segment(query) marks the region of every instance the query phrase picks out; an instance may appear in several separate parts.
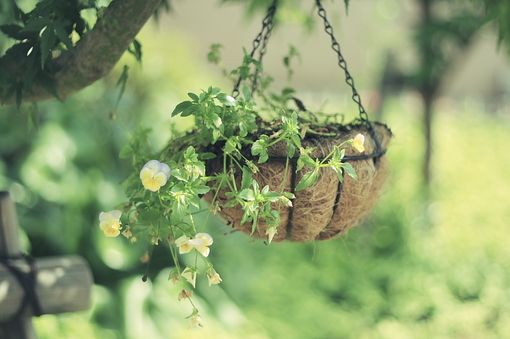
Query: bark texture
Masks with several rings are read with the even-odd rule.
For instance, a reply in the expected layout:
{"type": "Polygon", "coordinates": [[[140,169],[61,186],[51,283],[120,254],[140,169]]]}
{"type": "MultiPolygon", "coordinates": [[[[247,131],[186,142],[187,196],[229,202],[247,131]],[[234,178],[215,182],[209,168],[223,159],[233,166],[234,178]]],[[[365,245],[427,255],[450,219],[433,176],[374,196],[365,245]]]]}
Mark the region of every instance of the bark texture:
{"type": "MultiPolygon", "coordinates": [[[[113,0],[96,23],[93,29],[89,32],[78,42],[74,48],[64,53],[52,61],[55,70],[54,77],[57,92],[60,98],[65,98],[75,92],[85,88],[109,73],[144,25],[158,7],[162,0],[113,0]]],[[[42,86],[35,83],[29,92],[23,93],[23,100],[30,101],[40,101],[53,96],[42,86]]],[[[10,78],[15,78],[24,71],[16,66],[16,61],[8,60],[5,56],[0,59],[0,70],[10,73],[10,78]]],[[[15,99],[11,96],[3,103],[12,103],[15,99]]]]}

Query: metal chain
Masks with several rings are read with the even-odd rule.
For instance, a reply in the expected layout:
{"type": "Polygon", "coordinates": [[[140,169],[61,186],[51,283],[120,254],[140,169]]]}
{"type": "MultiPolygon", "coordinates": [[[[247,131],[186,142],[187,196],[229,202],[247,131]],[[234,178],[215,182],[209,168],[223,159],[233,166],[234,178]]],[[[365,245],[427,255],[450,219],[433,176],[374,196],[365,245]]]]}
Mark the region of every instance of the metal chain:
{"type": "Polygon", "coordinates": [[[325,32],[327,33],[331,40],[331,46],[338,58],[338,64],[345,74],[345,81],[350,87],[352,91],[352,100],[358,105],[359,111],[359,116],[361,120],[365,123],[371,136],[375,143],[376,148],[376,152],[380,152],[381,146],[374,129],[373,126],[368,117],[368,115],[362,103],[361,98],[355,86],[354,80],[348,70],[346,61],[341,52],[340,46],[334,35],[333,28],[327,18],[326,10],[324,8],[320,0],[316,0],[316,4],[318,9],[317,14],[323,19],[325,32]]]}
{"type": "Polygon", "coordinates": [[[368,120],[368,116],[361,101],[361,97],[358,93],[354,83],[354,80],[351,75],[347,68],[347,64],[341,52],[340,46],[334,35],[332,27],[326,15],[326,11],[322,5],[321,0],[316,0],[316,4],[318,8],[318,15],[323,19],[324,23],[324,30],[329,36],[331,40],[331,45],[332,49],[336,52],[338,59],[338,64],[345,73],[345,82],[351,87],[352,91],[352,97],[353,101],[357,104],[359,108],[360,118],[363,120],[368,120]]]}
{"type": "Polygon", "coordinates": [[[258,61],[259,64],[255,72],[252,82],[252,94],[256,89],[258,80],[261,69],[262,63],[263,58],[267,50],[267,44],[272,32],[273,26],[273,20],[276,10],[276,6],[277,0],[274,0],[272,6],[268,9],[272,12],[270,18],[267,22],[266,31],[263,37],[261,47],[259,52],[258,61]]]}
{"type": "MultiPolygon", "coordinates": [[[[265,54],[267,49],[267,43],[272,31],[273,25],[273,19],[276,11],[278,0],[273,0],[262,22],[262,28],[252,43],[252,49],[250,53],[250,57],[253,58],[256,52],[261,45],[262,44],[261,50],[259,52],[258,61],[260,65],[265,54]]],[[[236,82],[233,90],[232,95],[235,99],[239,94],[239,88],[243,79],[240,75],[236,82]]],[[[257,85],[257,82],[260,71],[258,67],[252,80],[252,91],[254,91],[257,85]]]]}

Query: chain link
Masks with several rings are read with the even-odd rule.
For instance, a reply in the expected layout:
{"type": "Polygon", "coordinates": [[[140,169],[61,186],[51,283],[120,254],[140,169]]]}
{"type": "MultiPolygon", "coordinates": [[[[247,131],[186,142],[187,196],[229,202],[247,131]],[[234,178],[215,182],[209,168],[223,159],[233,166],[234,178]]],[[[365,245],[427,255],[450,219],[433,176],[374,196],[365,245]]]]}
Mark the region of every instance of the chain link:
{"type": "MultiPolygon", "coordinates": [[[[352,99],[358,106],[360,120],[366,124],[369,133],[375,143],[377,153],[381,152],[381,146],[375,131],[366,111],[362,103],[361,98],[355,86],[354,80],[348,69],[346,61],[342,54],[340,46],[334,35],[333,28],[327,18],[326,12],[320,0],[315,0],[318,9],[317,13],[322,19],[324,23],[324,30],[331,39],[331,47],[336,54],[338,59],[338,64],[345,74],[345,81],[352,90],[352,99]]],[[[258,82],[262,60],[267,50],[267,44],[272,32],[273,26],[273,21],[277,6],[279,0],[273,0],[262,22],[262,28],[252,43],[252,49],[249,56],[253,59],[258,49],[258,64],[252,79],[252,93],[255,92],[258,82]]],[[[235,84],[232,94],[234,98],[238,98],[240,85],[243,79],[240,75],[235,84]]]]}
{"type": "MultiPolygon", "coordinates": [[[[267,44],[272,32],[273,26],[273,21],[277,6],[278,0],[273,0],[262,22],[262,28],[252,43],[252,49],[250,53],[250,57],[254,58],[256,51],[261,47],[257,60],[259,65],[255,71],[252,81],[252,92],[254,92],[256,88],[260,71],[262,60],[267,50],[267,44]]],[[[235,99],[239,94],[239,88],[243,79],[240,75],[236,82],[233,90],[232,95],[235,99]]]]}
{"type": "Polygon", "coordinates": [[[258,58],[259,67],[255,71],[255,73],[252,82],[252,93],[256,91],[257,84],[261,69],[262,63],[263,58],[267,50],[267,44],[272,32],[273,26],[273,20],[276,10],[277,0],[275,0],[270,8],[268,13],[270,14],[267,21],[262,23],[266,26],[266,31],[262,39],[262,42],[258,58]]]}
{"type": "Polygon", "coordinates": [[[319,16],[323,19],[324,25],[324,31],[327,33],[331,40],[331,46],[338,58],[338,64],[345,74],[345,82],[348,84],[352,91],[352,100],[358,105],[360,118],[366,125],[371,136],[375,143],[376,148],[376,152],[380,152],[381,146],[372,124],[369,119],[366,111],[362,103],[361,98],[355,86],[354,80],[348,70],[346,61],[342,54],[340,46],[334,35],[333,28],[327,18],[326,10],[324,8],[320,0],[316,0],[317,12],[319,16]]]}
{"type": "Polygon", "coordinates": [[[316,4],[318,8],[317,14],[323,19],[324,23],[324,30],[329,36],[331,40],[331,47],[337,55],[338,59],[338,64],[345,74],[345,82],[349,85],[352,90],[352,98],[354,102],[358,105],[361,120],[368,120],[368,116],[364,107],[361,101],[361,98],[355,86],[354,80],[351,75],[347,68],[347,64],[343,56],[341,51],[340,46],[334,35],[333,28],[328,20],[326,15],[326,11],[322,5],[321,0],[316,0],[316,4]]]}

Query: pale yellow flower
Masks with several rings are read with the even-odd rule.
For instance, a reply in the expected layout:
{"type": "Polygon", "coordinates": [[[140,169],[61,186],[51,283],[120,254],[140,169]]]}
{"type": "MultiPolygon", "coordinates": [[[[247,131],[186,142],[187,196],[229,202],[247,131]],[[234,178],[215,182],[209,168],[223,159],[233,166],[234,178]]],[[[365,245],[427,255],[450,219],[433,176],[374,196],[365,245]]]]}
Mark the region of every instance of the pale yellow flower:
{"type": "Polygon", "coordinates": [[[190,318],[190,322],[192,327],[203,327],[202,322],[202,321],[201,317],[197,314],[193,314],[190,318]]]}
{"type": "Polygon", "coordinates": [[[186,236],[182,236],[175,240],[176,247],[177,246],[179,249],[179,253],[182,254],[189,253],[193,248],[193,247],[190,243],[190,238],[186,236]]]}
{"type": "Polygon", "coordinates": [[[270,227],[268,228],[267,228],[265,233],[268,237],[268,242],[271,243],[274,237],[277,233],[277,227],[270,227]]]}
{"type": "Polygon", "coordinates": [[[213,238],[207,233],[197,233],[194,238],[189,240],[189,244],[190,244],[201,254],[205,257],[209,256],[210,251],[209,246],[211,246],[213,242],[213,238]]]}
{"type": "Polygon", "coordinates": [[[121,224],[120,219],[122,212],[118,210],[114,210],[107,212],[101,212],[99,215],[100,228],[107,237],[117,237],[120,233],[121,224]]]}
{"type": "Polygon", "coordinates": [[[222,282],[222,278],[221,277],[214,269],[210,269],[207,273],[207,275],[209,286],[220,284],[222,282]]]}
{"type": "Polygon", "coordinates": [[[156,160],[150,160],[145,164],[140,172],[140,178],[145,189],[153,192],[157,192],[160,188],[166,184],[170,176],[170,169],[168,165],[160,162],[156,160]]]}
{"type": "Polygon", "coordinates": [[[182,277],[187,281],[195,288],[196,282],[196,271],[188,267],[186,267],[186,268],[181,274],[182,277]]]}
{"type": "Polygon", "coordinates": [[[358,133],[353,139],[352,142],[352,146],[360,153],[364,152],[365,148],[364,145],[365,138],[363,134],[358,133]]]}
{"type": "Polygon", "coordinates": [[[175,244],[179,249],[179,253],[182,254],[189,253],[193,249],[197,250],[201,254],[205,257],[209,256],[210,251],[209,246],[211,246],[213,242],[213,238],[209,234],[205,233],[197,233],[194,237],[190,239],[190,238],[186,236],[182,236],[175,240],[175,244]]]}

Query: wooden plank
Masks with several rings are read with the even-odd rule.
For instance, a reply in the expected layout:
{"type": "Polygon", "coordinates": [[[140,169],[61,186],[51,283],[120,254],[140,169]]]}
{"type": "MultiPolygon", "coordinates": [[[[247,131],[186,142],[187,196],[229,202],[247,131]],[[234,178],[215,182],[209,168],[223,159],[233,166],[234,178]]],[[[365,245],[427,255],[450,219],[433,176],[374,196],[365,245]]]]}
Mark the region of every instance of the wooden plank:
{"type": "MultiPolygon", "coordinates": [[[[92,275],[88,265],[82,258],[75,256],[65,256],[67,257],[44,258],[35,260],[36,273],[37,271],[35,288],[43,314],[56,314],[66,312],[78,311],[86,309],[90,306],[91,294],[92,285],[93,285],[92,275]]],[[[4,267],[0,266],[0,322],[14,315],[22,301],[24,291],[10,271],[4,267]]],[[[24,262],[19,260],[16,264],[23,269],[24,262]]]]}
{"type": "Polygon", "coordinates": [[[12,257],[20,254],[21,252],[18,235],[18,222],[15,207],[7,192],[2,191],[0,194],[0,257],[12,257]]]}
{"type": "MultiPolygon", "coordinates": [[[[0,257],[6,258],[21,254],[18,235],[18,225],[15,207],[7,192],[0,192],[0,257]]],[[[0,338],[5,339],[37,339],[31,322],[31,309],[26,309],[21,316],[8,322],[2,322],[0,325],[0,338]]]]}

